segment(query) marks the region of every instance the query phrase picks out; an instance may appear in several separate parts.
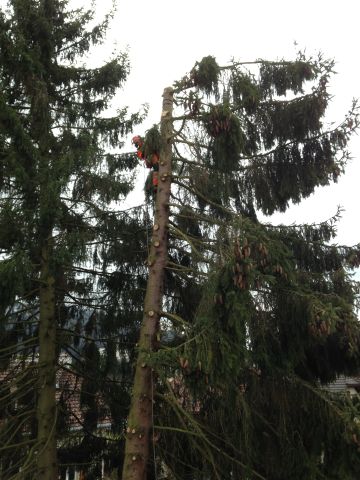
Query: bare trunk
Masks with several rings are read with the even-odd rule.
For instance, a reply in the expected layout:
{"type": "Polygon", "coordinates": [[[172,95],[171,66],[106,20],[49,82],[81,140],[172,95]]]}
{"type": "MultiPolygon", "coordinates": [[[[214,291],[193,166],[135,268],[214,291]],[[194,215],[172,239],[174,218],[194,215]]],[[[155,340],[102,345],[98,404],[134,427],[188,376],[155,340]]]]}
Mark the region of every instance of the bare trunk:
{"type": "Polygon", "coordinates": [[[148,364],[149,354],[156,349],[157,337],[159,330],[159,323],[162,304],[164,272],[166,266],[168,251],[167,244],[171,179],[172,129],[173,92],[172,88],[165,88],[163,95],[163,108],[161,120],[161,131],[162,147],[160,153],[159,182],[156,200],[154,225],[149,258],[149,275],[144,305],[144,315],[140,333],[139,348],[132,394],[132,401],[129,415],[122,480],[145,480],[147,476],[147,469],[153,423],[153,380],[152,371],[148,364]]]}
{"type": "Polygon", "coordinates": [[[48,240],[42,249],[40,284],[40,309],[39,332],[39,364],[38,387],[37,416],[38,431],[37,476],[37,480],[54,480],[58,478],[57,471],[56,432],[56,335],[55,308],[55,295],[54,278],[50,272],[49,263],[49,256],[50,245],[48,240]]]}

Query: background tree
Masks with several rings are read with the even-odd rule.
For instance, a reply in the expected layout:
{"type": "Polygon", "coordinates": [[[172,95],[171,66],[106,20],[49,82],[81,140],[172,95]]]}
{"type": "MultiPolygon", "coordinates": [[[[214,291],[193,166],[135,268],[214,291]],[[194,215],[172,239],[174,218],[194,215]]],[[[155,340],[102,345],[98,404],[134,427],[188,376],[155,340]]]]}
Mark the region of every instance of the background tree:
{"type": "Polygon", "coordinates": [[[267,215],[281,211],[313,193],[317,187],[335,181],[342,172],[349,156],[347,145],[350,135],[359,126],[356,101],[339,126],[327,128],[323,119],[329,99],[327,84],[333,69],[333,62],[321,58],[306,58],[301,52],[295,61],[257,61],[249,63],[234,62],[221,68],[212,57],[206,57],[186,76],[166,92],[168,104],[163,107],[159,148],[153,131],[145,137],[144,151],[149,157],[160,152],[159,186],[156,198],[152,244],[148,261],[150,270],[128,428],[123,479],[142,479],[150,476],[149,456],[152,449],[170,478],[265,478],[269,479],[356,478],[359,474],[357,404],[330,395],[320,386],[334,380],[339,373],[352,374],[359,370],[359,324],[355,314],[357,287],[349,272],[359,265],[359,248],[333,245],[339,213],[321,224],[278,226],[260,220],[260,213],[267,215]],[[167,252],[163,224],[167,225],[169,247],[167,252]],[[176,114],[170,119],[172,96],[176,114]],[[170,178],[173,185],[170,203],[166,196],[170,190],[170,178]],[[154,277],[162,284],[153,288],[154,277]]]}
{"type": "MultiPolygon", "coordinates": [[[[107,277],[107,267],[89,272],[90,260],[102,249],[105,255],[109,238],[118,240],[122,229],[129,227],[126,214],[112,214],[111,203],[122,198],[131,189],[131,177],[125,173],[135,166],[134,160],[110,152],[141,118],[138,114],[128,117],[126,109],[120,110],[114,115],[106,116],[109,103],[126,78],[128,70],[127,57],[120,53],[97,68],[87,68],[79,63],[92,47],[103,41],[111,15],[90,30],[87,26],[95,14],[89,10],[69,10],[66,1],[48,0],[15,0],[9,2],[8,10],[0,12],[0,61],[1,83],[0,106],[0,204],[0,245],[1,251],[0,274],[1,296],[0,304],[2,385],[1,390],[1,478],[18,478],[20,467],[22,478],[57,479],[57,447],[66,406],[56,394],[56,376],[59,369],[70,368],[61,359],[60,353],[65,351],[73,357],[70,370],[82,377],[82,404],[90,410],[95,410],[94,397],[99,392],[90,388],[89,365],[94,367],[99,345],[94,340],[94,311],[109,316],[111,311],[105,309],[108,293],[98,291],[99,278],[107,277]]],[[[89,412],[83,422],[93,426],[85,431],[91,436],[94,422],[89,412]]],[[[102,343],[108,343],[112,332],[108,329],[102,343]]],[[[97,369],[92,377],[100,377],[97,369]]],[[[104,378],[102,389],[108,387],[104,378]]]]}

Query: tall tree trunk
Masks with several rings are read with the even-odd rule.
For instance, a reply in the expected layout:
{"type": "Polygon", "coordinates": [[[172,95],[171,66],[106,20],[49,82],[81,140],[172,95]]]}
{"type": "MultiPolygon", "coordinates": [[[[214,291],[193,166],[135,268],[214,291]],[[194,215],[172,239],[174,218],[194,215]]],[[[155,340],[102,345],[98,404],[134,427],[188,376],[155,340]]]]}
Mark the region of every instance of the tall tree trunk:
{"type": "Polygon", "coordinates": [[[39,331],[39,363],[38,386],[37,417],[38,432],[37,477],[38,480],[54,480],[58,478],[57,469],[56,434],[56,332],[55,309],[55,280],[51,272],[49,264],[51,245],[48,239],[42,248],[41,263],[40,286],[40,308],[39,331]]]}
{"type": "Polygon", "coordinates": [[[147,469],[153,423],[153,395],[154,391],[152,371],[148,364],[149,353],[156,350],[157,338],[163,294],[164,271],[166,266],[168,253],[168,232],[169,206],[171,183],[172,130],[173,88],[165,88],[163,95],[163,109],[161,119],[161,141],[162,145],[160,153],[159,182],[156,199],[154,225],[148,262],[149,268],[149,274],[144,305],[144,315],[140,332],[139,351],[136,366],[126,439],[125,455],[122,480],[145,480],[147,476],[147,469]]]}

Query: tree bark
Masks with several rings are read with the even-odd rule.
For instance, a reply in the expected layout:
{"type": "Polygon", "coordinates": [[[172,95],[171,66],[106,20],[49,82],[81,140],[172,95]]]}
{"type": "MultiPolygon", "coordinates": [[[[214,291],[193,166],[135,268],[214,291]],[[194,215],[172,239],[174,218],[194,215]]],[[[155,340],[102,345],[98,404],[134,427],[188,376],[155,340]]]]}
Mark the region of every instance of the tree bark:
{"type": "Polygon", "coordinates": [[[161,145],[159,171],[159,183],[156,198],[153,233],[148,261],[149,274],[144,305],[144,314],[140,332],[139,351],[136,365],[131,404],[128,420],[122,480],[146,480],[153,423],[153,398],[154,390],[152,369],[148,364],[149,355],[156,349],[163,292],[164,273],[167,261],[168,251],[168,232],[169,206],[171,183],[172,128],[173,91],[171,87],[164,89],[163,98],[163,108],[161,118],[161,145]]]}
{"type": "Polygon", "coordinates": [[[56,332],[55,309],[55,281],[49,265],[50,251],[50,240],[47,240],[45,244],[42,248],[40,283],[40,308],[39,331],[39,363],[38,386],[37,417],[38,432],[37,437],[38,442],[37,457],[37,480],[54,480],[58,478],[57,465],[56,438],[56,332]]]}

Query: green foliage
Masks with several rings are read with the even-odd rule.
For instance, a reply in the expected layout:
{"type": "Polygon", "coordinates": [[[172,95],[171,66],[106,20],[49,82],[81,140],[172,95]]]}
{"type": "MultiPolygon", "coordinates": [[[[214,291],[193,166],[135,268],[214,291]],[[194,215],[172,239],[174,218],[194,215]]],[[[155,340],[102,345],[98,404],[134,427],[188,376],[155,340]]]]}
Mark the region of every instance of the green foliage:
{"type": "MultiPolygon", "coordinates": [[[[154,405],[155,433],[161,432],[156,450],[161,468],[166,465],[172,478],[312,479],[354,479],[359,477],[359,400],[332,396],[321,385],[334,380],[338,374],[356,374],[360,366],[360,329],[355,315],[358,287],[348,272],[359,265],[360,248],[333,246],[337,217],[319,225],[273,226],[259,223],[257,209],[268,215],[312,194],[316,188],[336,180],[346,164],[348,139],[359,123],[356,102],[340,126],[328,130],[323,120],[329,99],[326,87],[334,62],[321,59],[305,59],[302,53],[296,61],[256,62],[251,66],[235,62],[221,68],[210,55],[196,64],[189,75],[175,85],[176,104],[186,112],[174,127],[174,161],[168,258],[164,286],[164,315],[159,350],[150,354],[149,363],[155,371],[156,397],[154,405]]],[[[3,479],[16,475],[21,465],[34,465],[30,442],[24,449],[21,442],[36,439],[34,420],[39,292],[41,249],[51,243],[49,265],[54,278],[58,349],[73,357],[69,368],[81,381],[81,403],[84,415],[82,437],[68,434],[71,409],[62,397],[58,403],[63,416],[58,422],[60,463],[89,463],[87,477],[99,477],[96,464],[101,454],[117,469],[121,464],[130,393],[129,381],[136,355],[136,344],[148,269],[144,263],[153,226],[146,207],[123,211],[110,207],[129,192],[137,156],[106,152],[108,146],[114,150],[142,117],[122,109],[109,119],[103,115],[128,73],[128,59],[121,54],[97,69],[78,67],[75,61],[103,39],[109,19],[88,31],[85,24],[94,17],[91,12],[66,12],[64,2],[13,1],[9,12],[0,15],[0,67],[2,91],[0,97],[0,243],[1,253],[0,366],[13,371],[0,388],[0,405],[7,422],[0,421],[1,439],[13,441],[0,465],[3,479]],[[102,438],[97,429],[98,420],[110,412],[114,439],[102,438]]],[[[146,133],[143,152],[148,159],[161,154],[161,138],[157,125],[146,133]]]]}
{"type": "Polygon", "coordinates": [[[0,307],[2,311],[6,311],[6,306],[11,306],[15,303],[18,296],[23,296],[28,290],[31,285],[31,278],[33,273],[33,269],[30,260],[24,252],[20,250],[15,252],[11,258],[0,260],[0,284],[1,290],[0,307]]]}
{"type": "MultiPolygon", "coordinates": [[[[346,432],[358,432],[358,426],[351,416],[354,406],[344,404],[341,396],[332,397],[325,389],[319,388],[318,382],[328,383],[341,373],[356,374],[360,366],[360,328],[352,309],[354,298],[348,287],[347,293],[338,288],[338,283],[347,282],[346,276],[337,269],[337,265],[323,264],[322,272],[331,272],[326,288],[315,282],[320,274],[310,271],[311,258],[304,272],[286,239],[295,238],[311,249],[309,242],[332,237],[332,222],[311,226],[274,229],[242,222],[242,236],[222,252],[227,263],[214,266],[214,271],[208,279],[193,324],[185,328],[186,335],[175,348],[160,350],[154,357],[153,363],[165,384],[170,376],[173,380],[168,389],[164,389],[161,406],[164,411],[160,418],[161,450],[176,479],[188,474],[191,478],[203,478],[204,473],[228,478],[246,473],[251,478],[302,479],[321,478],[325,471],[335,478],[341,478],[340,470],[346,478],[356,478],[360,467],[358,460],[345,466],[348,453],[355,455],[357,447],[354,437],[346,432]],[[339,469],[325,453],[332,449],[338,444],[339,469]]],[[[345,251],[340,263],[346,262],[345,251]]]]}
{"type": "Polygon", "coordinates": [[[193,83],[193,85],[203,91],[206,95],[217,94],[218,90],[218,82],[220,71],[220,69],[214,57],[208,56],[203,58],[200,62],[196,62],[195,66],[190,73],[190,77],[193,83]]]}
{"type": "Polygon", "coordinates": [[[336,181],[349,157],[347,146],[351,133],[359,126],[358,105],[354,102],[347,117],[336,127],[326,127],[324,119],[329,100],[326,89],[334,64],[322,58],[306,59],[301,53],[296,61],[233,63],[219,69],[217,85],[205,92],[208,97],[204,102],[199,88],[186,77],[175,85],[175,101],[185,109],[174,127],[174,179],[168,272],[166,277],[164,302],[169,312],[164,320],[161,349],[151,355],[150,363],[159,377],[157,421],[160,440],[156,450],[174,478],[202,479],[207,478],[289,479],[358,478],[360,463],[348,461],[358,454],[358,426],[355,420],[357,400],[346,402],[342,396],[332,396],[325,386],[339,375],[357,375],[360,367],[360,328],[356,313],[359,289],[350,272],[358,265],[359,247],[333,245],[340,212],[328,221],[315,225],[275,226],[258,221],[257,210],[267,214],[286,210],[291,202],[297,203],[314,192],[316,188],[336,181]],[[336,449],[337,466],[330,458],[336,449]]]}
{"type": "Polygon", "coordinates": [[[257,207],[267,214],[271,214],[276,210],[284,211],[288,208],[290,200],[296,204],[313,193],[315,186],[329,185],[340,173],[327,138],[318,140],[306,140],[302,147],[287,145],[278,148],[266,158],[254,159],[252,168],[247,179],[243,179],[242,183],[246,181],[245,188],[250,189],[248,194],[254,196],[257,207]],[[266,171],[271,175],[265,176],[266,171]]]}
{"type": "Polygon", "coordinates": [[[9,202],[4,202],[3,207],[0,214],[0,248],[6,250],[14,246],[22,243],[23,237],[21,218],[21,213],[9,202]]]}
{"type": "Polygon", "coordinates": [[[346,146],[351,133],[358,126],[358,104],[354,102],[346,118],[335,128],[327,128],[323,119],[330,99],[326,87],[333,70],[333,61],[320,57],[307,59],[301,53],[294,62],[282,60],[272,62],[259,60],[250,65],[234,62],[220,69],[217,84],[218,92],[210,95],[209,101],[203,102],[196,88],[191,88],[185,78],[175,86],[179,91],[184,88],[178,101],[188,113],[186,118],[188,140],[194,144],[190,149],[190,156],[195,155],[197,165],[187,164],[185,169],[191,177],[195,170],[208,182],[219,182],[211,187],[219,197],[216,203],[224,206],[234,202],[240,211],[254,212],[256,208],[268,215],[277,210],[285,211],[291,202],[297,203],[311,194],[317,187],[336,182],[349,156],[346,146]],[[229,176],[226,180],[224,176],[215,175],[218,170],[229,176]],[[215,173],[209,175],[208,167],[215,173]]]}
{"type": "Polygon", "coordinates": [[[294,94],[303,93],[303,86],[305,82],[314,79],[317,73],[317,69],[316,65],[305,61],[299,60],[294,62],[261,62],[260,72],[261,82],[261,89],[267,94],[271,95],[275,94],[279,96],[285,95],[288,90],[291,90],[294,94]]]}
{"type": "Polygon", "coordinates": [[[213,168],[223,172],[230,172],[237,169],[240,154],[244,152],[245,137],[242,131],[240,121],[231,111],[229,105],[218,105],[213,106],[204,120],[205,127],[208,133],[212,138],[212,144],[210,148],[212,154],[213,168]]]}
{"type": "Polygon", "coordinates": [[[161,138],[159,129],[157,125],[155,125],[147,131],[144,139],[143,152],[145,157],[150,159],[154,155],[160,156],[161,142],[161,138]]]}
{"type": "Polygon", "coordinates": [[[237,108],[244,108],[248,114],[252,114],[256,109],[258,105],[261,98],[261,91],[259,87],[256,83],[251,77],[240,72],[236,72],[235,74],[231,76],[230,85],[232,91],[232,95],[234,104],[237,108]]]}

